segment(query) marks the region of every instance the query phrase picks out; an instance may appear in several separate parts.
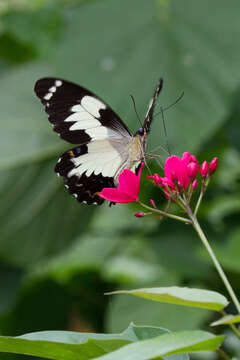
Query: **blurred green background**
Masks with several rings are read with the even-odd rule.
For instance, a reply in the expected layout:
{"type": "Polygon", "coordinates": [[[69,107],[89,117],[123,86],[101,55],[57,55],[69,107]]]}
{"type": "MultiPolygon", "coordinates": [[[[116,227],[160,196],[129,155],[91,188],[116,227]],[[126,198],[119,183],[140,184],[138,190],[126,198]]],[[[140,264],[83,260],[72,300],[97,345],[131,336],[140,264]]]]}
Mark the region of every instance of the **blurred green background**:
{"type": "MultiPolygon", "coordinates": [[[[212,244],[238,296],[240,297],[240,226],[239,222],[240,206],[240,43],[239,1],[155,0],[85,0],[80,1],[20,0],[1,0],[0,7],[0,242],[0,334],[12,336],[34,331],[53,329],[64,329],[78,331],[122,331],[132,320],[137,324],[158,325],[172,330],[209,329],[208,323],[216,318],[212,312],[156,303],[125,296],[104,297],[104,292],[122,288],[177,285],[212,289],[227,294],[198,239],[190,227],[171,221],[159,221],[153,218],[136,219],[133,214],[138,207],[125,205],[94,207],[78,204],[64,189],[62,180],[57,178],[52,170],[59,155],[70,146],[54,134],[40,103],[33,93],[34,82],[44,76],[58,76],[80,84],[92,90],[112,106],[134,133],[139,126],[129,94],[134,94],[139,114],[143,119],[156,82],[161,75],[164,79],[164,87],[159,100],[164,107],[170,104],[184,91],[184,99],[164,114],[172,153],[180,154],[184,151],[192,151],[201,161],[218,155],[220,165],[207,193],[199,215],[212,244]]],[[[161,116],[156,116],[148,142],[148,148],[166,144],[162,128],[161,116]]],[[[149,184],[142,185],[142,198],[153,198],[161,204],[165,199],[149,184]]],[[[232,342],[230,352],[239,351],[232,342]]],[[[1,359],[13,358],[1,355],[1,359]]]]}

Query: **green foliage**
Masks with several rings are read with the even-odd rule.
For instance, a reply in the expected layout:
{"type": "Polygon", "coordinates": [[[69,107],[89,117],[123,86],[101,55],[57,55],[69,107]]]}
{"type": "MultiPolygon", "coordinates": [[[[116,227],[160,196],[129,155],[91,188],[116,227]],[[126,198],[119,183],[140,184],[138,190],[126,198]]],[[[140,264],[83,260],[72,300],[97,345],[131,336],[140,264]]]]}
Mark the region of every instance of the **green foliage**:
{"type": "Polygon", "coordinates": [[[227,315],[225,316],[220,319],[216,321],[211,324],[213,326],[222,325],[238,323],[240,322],[240,315],[227,315]]]}
{"type": "MultiPolygon", "coordinates": [[[[203,160],[218,155],[220,165],[200,210],[200,220],[204,222],[218,256],[239,295],[239,236],[240,194],[239,97],[240,79],[239,70],[240,50],[238,41],[240,4],[237,0],[171,1],[152,0],[52,1],[46,0],[17,2],[12,0],[0,3],[0,72],[1,76],[0,95],[1,120],[0,143],[0,250],[1,266],[0,333],[10,336],[4,340],[8,352],[15,341],[32,343],[36,340],[9,337],[29,332],[47,329],[73,329],[91,332],[107,330],[120,331],[132,320],[139,324],[163,326],[175,331],[198,329],[214,320],[212,311],[151,302],[135,297],[107,297],[102,294],[116,289],[179,286],[210,289],[226,295],[204,251],[199,251],[199,243],[191,228],[168,220],[160,223],[154,218],[137,219],[132,217],[137,205],[92,208],[79,204],[66,193],[61,180],[55,178],[53,167],[59,156],[69,147],[52,132],[43,109],[33,93],[33,87],[36,80],[44,76],[59,76],[87,87],[106,100],[134,132],[139,126],[128,94],[134,94],[140,118],[144,118],[148,102],[157,78],[164,76],[164,87],[159,101],[164,107],[173,102],[184,89],[185,94],[181,102],[164,113],[172,152],[193,151],[203,160]]],[[[160,114],[154,120],[148,143],[149,149],[165,143],[160,114]]],[[[196,346],[204,337],[203,343],[213,350],[221,340],[205,333],[197,334],[190,346],[196,346]]],[[[147,183],[141,183],[141,196],[147,200],[152,198],[162,205],[165,200],[147,183]]],[[[140,341],[123,347],[119,351],[134,351],[142,346],[143,337],[138,337],[140,341]]],[[[159,350],[162,335],[154,343],[159,350]]],[[[176,360],[187,359],[187,355],[177,355],[176,360]]],[[[173,333],[174,340],[183,335],[173,333]]],[[[30,353],[20,359],[30,359],[30,353]]],[[[226,319],[216,322],[224,325],[226,319]]],[[[1,359],[5,359],[6,354],[1,354],[1,359]]]]}
{"type": "MultiPolygon", "coordinates": [[[[0,348],[2,352],[7,352],[37,356],[50,359],[65,360],[112,359],[121,359],[125,358],[138,359],[150,359],[161,356],[167,356],[175,354],[182,354],[189,351],[193,352],[198,351],[215,350],[220,345],[224,338],[223,336],[216,337],[209,333],[201,331],[164,334],[167,331],[156,327],[138,327],[131,325],[121,334],[95,334],[57,331],[53,331],[28,334],[17,338],[4,337],[0,337],[0,348]]],[[[187,359],[188,357],[181,358],[176,356],[171,358],[174,360],[187,359]]]]}
{"type": "Polygon", "coordinates": [[[108,294],[128,294],[144,298],[155,301],[170,303],[192,307],[206,308],[206,309],[219,311],[228,305],[228,301],[225,297],[218,293],[201,289],[195,289],[175,287],[151,288],[128,290],[123,290],[115,291],[108,294]]]}

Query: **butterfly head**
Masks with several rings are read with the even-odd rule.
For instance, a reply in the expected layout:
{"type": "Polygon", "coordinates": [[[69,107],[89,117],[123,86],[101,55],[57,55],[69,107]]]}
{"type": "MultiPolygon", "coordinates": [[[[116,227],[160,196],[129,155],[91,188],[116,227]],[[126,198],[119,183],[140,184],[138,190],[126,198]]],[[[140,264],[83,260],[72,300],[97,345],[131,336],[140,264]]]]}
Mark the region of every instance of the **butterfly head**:
{"type": "Polygon", "coordinates": [[[137,131],[137,133],[139,136],[143,136],[145,132],[145,131],[143,127],[140,127],[137,131]]]}

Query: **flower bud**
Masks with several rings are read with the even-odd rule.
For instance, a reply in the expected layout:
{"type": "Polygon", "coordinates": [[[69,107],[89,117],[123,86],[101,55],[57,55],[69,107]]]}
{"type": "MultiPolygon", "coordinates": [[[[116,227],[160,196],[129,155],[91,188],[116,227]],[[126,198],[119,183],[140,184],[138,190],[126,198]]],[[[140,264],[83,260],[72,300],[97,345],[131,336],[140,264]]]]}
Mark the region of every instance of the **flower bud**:
{"type": "Polygon", "coordinates": [[[188,175],[191,179],[195,179],[197,175],[199,168],[198,162],[197,161],[195,162],[190,162],[187,166],[188,171],[188,175]]]}
{"type": "Polygon", "coordinates": [[[208,164],[206,160],[202,163],[202,164],[200,168],[200,173],[202,178],[205,178],[208,174],[208,164]]]}
{"type": "Polygon", "coordinates": [[[209,167],[209,175],[212,175],[216,170],[218,166],[218,158],[216,157],[210,162],[209,167]]]}
{"type": "Polygon", "coordinates": [[[156,173],[152,176],[147,176],[148,178],[152,178],[154,181],[156,185],[162,185],[162,177],[161,177],[156,173]]]}
{"type": "Polygon", "coordinates": [[[134,215],[134,216],[139,218],[145,216],[145,213],[140,211],[141,212],[136,212],[134,215]]]}
{"type": "Polygon", "coordinates": [[[149,201],[152,206],[156,208],[156,205],[154,200],[152,199],[149,200],[149,201]]]}
{"type": "Polygon", "coordinates": [[[191,188],[192,186],[192,190],[195,190],[196,189],[198,185],[198,181],[195,179],[192,183],[191,188]]]}

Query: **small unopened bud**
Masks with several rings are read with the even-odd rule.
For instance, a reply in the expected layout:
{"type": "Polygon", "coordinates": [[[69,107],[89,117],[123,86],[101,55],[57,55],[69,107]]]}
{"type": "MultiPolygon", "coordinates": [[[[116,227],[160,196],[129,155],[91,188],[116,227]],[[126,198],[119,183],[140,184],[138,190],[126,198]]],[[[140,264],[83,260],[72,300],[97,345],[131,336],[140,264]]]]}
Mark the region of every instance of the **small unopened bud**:
{"type": "Polygon", "coordinates": [[[152,199],[149,200],[149,201],[151,205],[155,208],[156,208],[156,205],[154,200],[152,199]]]}
{"type": "Polygon", "coordinates": [[[134,215],[134,216],[139,218],[145,216],[146,214],[145,213],[140,211],[141,212],[136,212],[134,215]]]}
{"type": "Polygon", "coordinates": [[[187,165],[188,173],[188,174],[191,179],[195,179],[195,178],[197,175],[199,168],[198,162],[191,162],[187,165]]]}
{"type": "Polygon", "coordinates": [[[162,183],[162,177],[161,177],[156,173],[152,176],[147,176],[148,178],[152,178],[154,181],[156,185],[161,185],[162,183]]]}
{"type": "Polygon", "coordinates": [[[197,188],[198,184],[198,181],[195,179],[192,183],[191,187],[192,187],[193,190],[197,188]]]}
{"type": "Polygon", "coordinates": [[[216,156],[209,164],[209,175],[212,175],[216,170],[218,166],[218,159],[216,156]]]}
{"type": "Polygon", "coordinates": [[[200,168],[200,173],[202,178],[205,178],[208,174],[208,164],[206,160],[202,163],[202,164],[200,168]]]}

